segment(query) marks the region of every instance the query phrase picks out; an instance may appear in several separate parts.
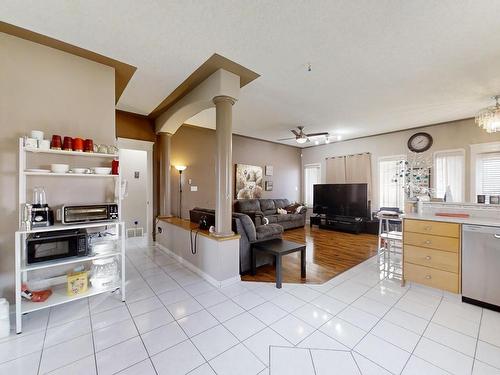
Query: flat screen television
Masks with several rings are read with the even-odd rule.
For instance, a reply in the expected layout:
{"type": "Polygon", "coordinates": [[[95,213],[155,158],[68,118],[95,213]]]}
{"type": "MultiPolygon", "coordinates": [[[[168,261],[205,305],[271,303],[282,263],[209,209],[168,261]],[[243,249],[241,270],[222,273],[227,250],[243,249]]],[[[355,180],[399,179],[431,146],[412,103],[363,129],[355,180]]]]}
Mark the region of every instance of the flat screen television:
{"type": "Polygon", "coordinates": [[[363,184],[318,184],[314,185],[313,194],[313,212],[317,214],[323,214],[330,217],[335,216],[358,217],[365,218],[369,217],[368,198],[368,187],[366,183],[363,184]]]}

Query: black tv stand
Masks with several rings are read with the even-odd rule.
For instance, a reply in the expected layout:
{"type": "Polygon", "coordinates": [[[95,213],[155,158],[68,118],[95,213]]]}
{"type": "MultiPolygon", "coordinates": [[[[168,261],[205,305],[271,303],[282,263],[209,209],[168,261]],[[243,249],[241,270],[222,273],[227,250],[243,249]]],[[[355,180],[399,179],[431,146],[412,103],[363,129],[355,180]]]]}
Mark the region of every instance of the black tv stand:
{"type": "Polygon", "coordinates": [[[363,218],[359,217],[335,216],[330,217],[326,217],[319,226],[319,228],[323,229],[343,231],[350,232],[358,234],[362,231],[363,227],[363,218]]]}

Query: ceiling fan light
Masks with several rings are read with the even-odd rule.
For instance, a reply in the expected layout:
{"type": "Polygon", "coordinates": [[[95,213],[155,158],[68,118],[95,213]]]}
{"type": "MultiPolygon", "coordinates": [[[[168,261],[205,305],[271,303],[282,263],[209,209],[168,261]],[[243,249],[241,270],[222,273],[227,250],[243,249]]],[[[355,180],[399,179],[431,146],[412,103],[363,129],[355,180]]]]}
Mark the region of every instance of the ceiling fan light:
{"type": "Polygon", "coordinates": [[[330,142],[330,138],[328,135],[325,139],[325,144],[329,144],[330,142]]]}
{"type": "Polygon", "coordinates": [[[319,145],[319,141],[317,140],[315,140],[315,145],[319,145]]]}
{"type": "Polygon", "coordinates": [[[298,137],[297,139],[296,137],[296,142],[300,144],[303,144],[307,142],[307,137],[298,137]]]}

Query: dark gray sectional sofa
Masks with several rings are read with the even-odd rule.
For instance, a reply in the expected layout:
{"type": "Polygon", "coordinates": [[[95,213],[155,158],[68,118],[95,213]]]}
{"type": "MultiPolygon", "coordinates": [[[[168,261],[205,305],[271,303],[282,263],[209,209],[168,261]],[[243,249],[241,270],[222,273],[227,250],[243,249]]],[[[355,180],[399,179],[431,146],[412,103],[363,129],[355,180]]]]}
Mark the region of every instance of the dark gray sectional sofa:
{"type": "Polygon", "coordinates": [[[242,199],[234,202],[234,208],[233,212],[237,212],[247,214],[255,217],[255,224],[259,225],[263,224],[263,218],[265,217],[269,220],[269,224],[280,224],[285,230],[288,229],[303,227],[305,224],[307,208],[304,207],[297,213],[282,215],[277,213],[278,207],[283,209],[290,205],[288,199],[262,199],[242,199]]]}
{"type": "MultiPolygon", "coordinates": [[[[242,274],[251,270],[251,244],[272,239],[282,238],[283,227],[277,224],[261,225],[255,225],[254,220],[254,216],[236,212],[232,214],[232,230],[241,236],[239,245],[240,255],[240,273],[242,274]]],[[[215,222],[215,210],[196,207],[190,211],[190,217],[192,222],[198,222],[203,215],[212,226],[215,222]]],[[[257,267],[274,261],[271,256],[264,254],[257,254],[257,267]]]]}

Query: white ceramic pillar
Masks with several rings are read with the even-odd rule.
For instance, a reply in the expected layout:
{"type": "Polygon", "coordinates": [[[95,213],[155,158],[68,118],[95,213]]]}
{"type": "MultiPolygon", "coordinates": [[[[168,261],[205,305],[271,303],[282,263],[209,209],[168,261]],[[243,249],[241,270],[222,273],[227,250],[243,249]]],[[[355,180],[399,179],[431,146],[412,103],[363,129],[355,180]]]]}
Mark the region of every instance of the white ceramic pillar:
{"type": "Polygon", "coordinates": [[[160,202],[160,216],[171,216],[171,174],[170,169],[171,167],[170,162],[171,148],[171,133],[161,132],[159,133],[160,141],[160,202]]]}
{"type": "Polygon", "coordinates": [[[218,96],[213,99],[216,109],[216,196],[215,235],[222,237],[230,236],[234,234],[231,227],[232,215],[232,107],[235,102],[234,98],[227,96],[218,96]]]}

